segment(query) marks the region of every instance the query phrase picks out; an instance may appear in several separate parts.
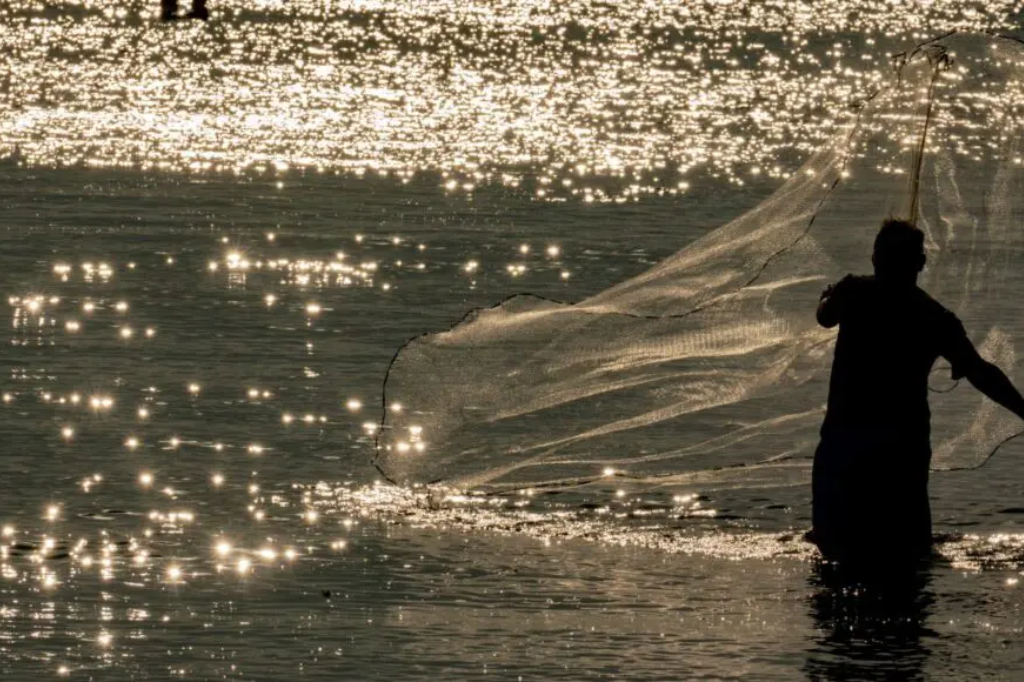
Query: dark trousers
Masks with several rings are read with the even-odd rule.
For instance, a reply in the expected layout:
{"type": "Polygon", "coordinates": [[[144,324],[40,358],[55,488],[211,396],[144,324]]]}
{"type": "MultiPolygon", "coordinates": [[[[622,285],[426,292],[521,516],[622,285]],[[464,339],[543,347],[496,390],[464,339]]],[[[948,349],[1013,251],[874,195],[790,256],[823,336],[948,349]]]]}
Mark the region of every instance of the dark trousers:
{"type": "Polygon", "coordinates": [[[813,529],[811,537],[826,558],[843,561],[875,561],[914,560],[928,553],[931,546],[931,515],[927,487],[931,452],[927,439],[908,438],[901,435],[850,429],[824,434],[815,453],[812,480],[813,529]]]}

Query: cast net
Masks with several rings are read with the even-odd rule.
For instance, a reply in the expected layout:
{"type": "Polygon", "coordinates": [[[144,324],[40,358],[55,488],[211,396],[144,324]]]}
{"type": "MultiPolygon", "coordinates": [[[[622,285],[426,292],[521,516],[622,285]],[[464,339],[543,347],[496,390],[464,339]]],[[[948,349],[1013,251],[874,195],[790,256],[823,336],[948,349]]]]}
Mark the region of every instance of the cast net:
{"type": "MultiPolygon", "coordinates": [[[[572,306],[524,294],[470,314],[450,330],[413,339],[395,356],[385,383],[385,406],[399,401],[402,411],[387,410],[378,439],[375,464],[388,479],[401,484],[431,484],[495,490],[608,482],[654,487],[789,485],[806,481],[824,410],[835,332],[817,327],[814,312],[823,287],[850,272],[867,273],[874,235],[886,216],[913,217],[926,234],[929,262],[919,284],[960,317],[981,353],[1015,377],[1018,345],[1024,334],[1016,308],[1024,278],[1019,262],[1024,232],[1021,118],[1024,105],[1024,45],[1006,36],[956,34],[922,45],[896,58],[891,79],[857,104],[847,126],[761,205],[690,244],[646,272],[572,306]]],[[[932,375],[934,469],[977,467],[1018,428],[1017,420],[967,384],[953,384],[940,364],[932,375]]]]}

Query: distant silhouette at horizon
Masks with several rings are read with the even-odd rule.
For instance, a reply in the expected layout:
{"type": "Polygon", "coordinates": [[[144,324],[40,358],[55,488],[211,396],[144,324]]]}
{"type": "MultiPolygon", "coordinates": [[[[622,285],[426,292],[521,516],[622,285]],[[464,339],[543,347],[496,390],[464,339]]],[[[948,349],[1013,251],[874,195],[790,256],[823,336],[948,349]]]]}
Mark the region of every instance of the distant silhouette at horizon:
{"type": "Polygon", "coordinates": [[[910,222],[887,219],[876,237],[872,258],[874,276],[849,275],[825,290],[817,309],[817,321],[826,328],[839,327],[830,382],[827,410],[814,460],[812,483],[813,528],[808,535],[827,559],[847,562],[913,560],[930,554],[932,540],[928,480],[931,455],[927,376],[940,355],[950,362],[953,379],[965,378],[987,396],[1024,419],[1024,399],[1001,369],[983,359],[968,338],[960,319],[917,286],[917,277],[926,264],[923,232],[910,222]]]}
{"type": "MultiPolygon", "coordinates": [[[[182,18],[179,14],[179,0],[161,0],[161,21],[168,22],[175,21],[182,18]]],[[[184,18],[201,20],[206,21],[209,17],[209,11],[207,7],[207,0],[192,0],[192,10],[186,14],[184,18]]]]}

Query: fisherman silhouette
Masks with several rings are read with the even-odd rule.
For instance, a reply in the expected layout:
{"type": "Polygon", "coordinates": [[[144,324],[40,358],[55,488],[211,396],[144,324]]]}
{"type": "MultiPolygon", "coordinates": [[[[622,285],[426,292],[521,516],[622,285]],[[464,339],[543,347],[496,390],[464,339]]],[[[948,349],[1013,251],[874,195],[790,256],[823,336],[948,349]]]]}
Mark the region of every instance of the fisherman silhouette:
{"type": "Polygon", "coordinates": [[[987,396],[1024,419],[1024,399],[1001,369],[983,359],[971,343],[959,319],[917,286],[917,277],[926,264],[923,231],[907,221],[885,220],[876,238],[872,258],[875,276],[847,276],[824,291],[817,312],[817,322],[828,329],[839,324],[826,413],[814,460],[812,480],[813,529],[807,537],[817,545],[826,559],[848,562],[914,560],[928,556],[931,544],[931,517],[927,486],[931,454],[927,379],[939,355],[950,362],[954,380],[964,377],[987,396]]]}

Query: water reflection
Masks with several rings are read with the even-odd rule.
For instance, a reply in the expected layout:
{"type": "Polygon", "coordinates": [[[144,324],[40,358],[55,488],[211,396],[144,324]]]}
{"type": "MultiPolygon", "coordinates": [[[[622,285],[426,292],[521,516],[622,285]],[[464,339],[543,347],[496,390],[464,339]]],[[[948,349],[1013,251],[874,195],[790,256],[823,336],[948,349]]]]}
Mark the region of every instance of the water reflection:
{"type": "Polygon", "coordinates": [[[0,46],[9,68],[0,78],[0,152],[33,164],[267,174],[281,192],[290,186],[277,177],[301,168],[314,173],[350,172],[359,177],[386,174],[406,182],[425,169],[440,170],[442,191],[471,193],[494,182],[545,199],[575,198],[588,203],[687,193],[691,171],[709,169],[720,181],[739,186],[760,177],[782,178],[788,171],[787,155],[809,153],[828,137],[835,118],[854,98],[871,89],[887,66],[892,38],[923,39],[931,29],[999,30],[1014,2],[921,2],[896,13],[886,0],[831,0],[815,3],[743,1],[699,3],[571,0],[563,2],[476,2],[406,0],[389,3],[313,0],[282,2],[218,1],[214,21],[164,23],[157,20],[177,13],[152,1],[123,3],[95,0],[49,3],[9,0],[0,7],[0,46]]]}
{"type": "Polygon", "coordinates": [[[931,561],[915,566],[889,566],[858,570],[843,570],[830,562],[815,562],[809,581],[812,592],[809,602],[811,618],[821,635],[808,656],[804,668],[806,675],[813,680],[894,679],[909,680],[924,679],[924,667],[930,652],[927,640],[938,635],[926,625],[936,600],[931,586],[934,567],[931,561]]]}

